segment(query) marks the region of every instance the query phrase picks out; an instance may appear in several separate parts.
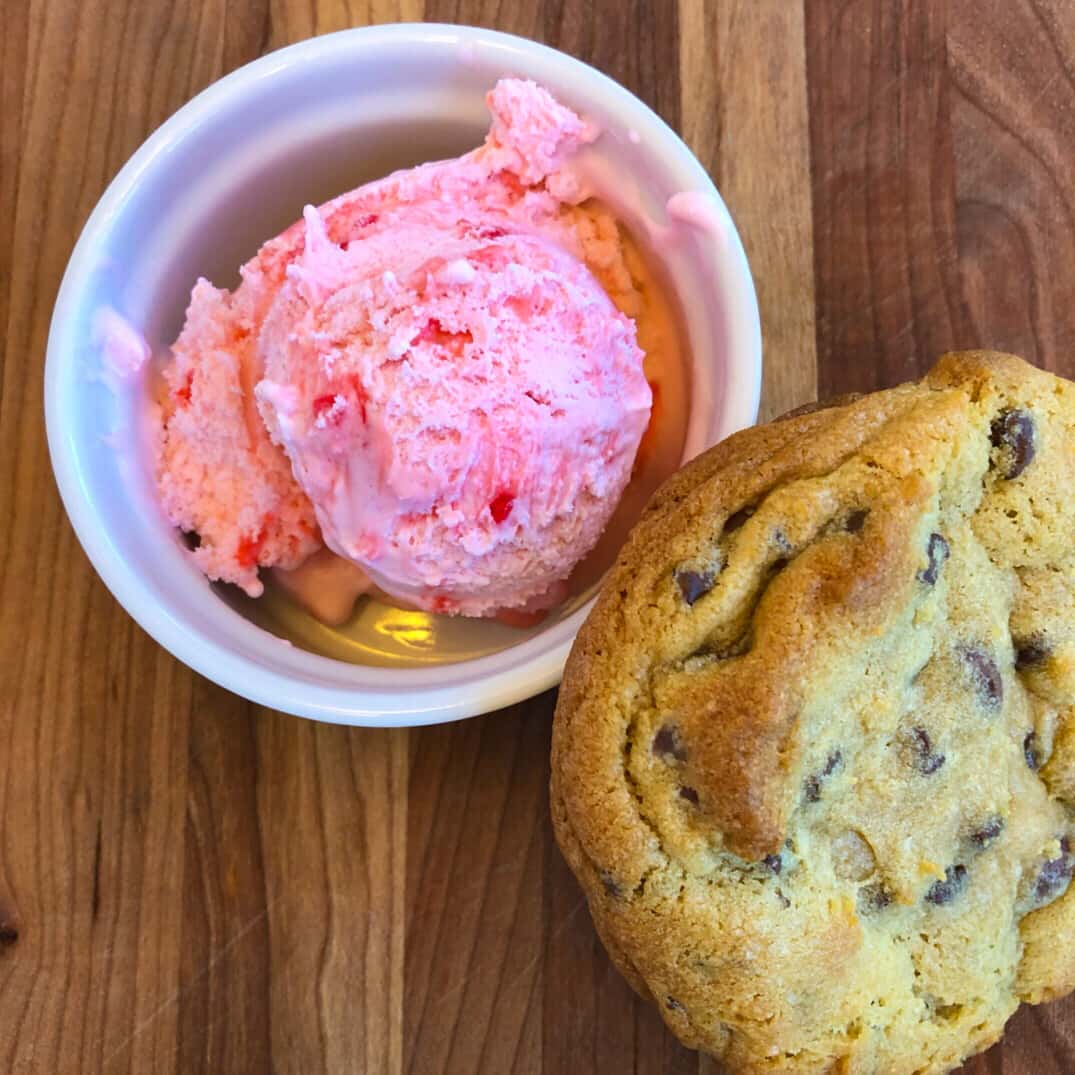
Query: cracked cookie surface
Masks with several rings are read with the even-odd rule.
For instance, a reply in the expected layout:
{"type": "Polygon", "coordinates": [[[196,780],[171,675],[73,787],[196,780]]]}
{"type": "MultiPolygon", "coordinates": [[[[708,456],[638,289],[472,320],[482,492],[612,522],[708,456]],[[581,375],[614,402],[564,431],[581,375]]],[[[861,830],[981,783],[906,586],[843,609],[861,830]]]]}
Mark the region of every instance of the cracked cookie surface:
{"type": "Polygon", "coordinates": [[[553,735],[552,810],[558,842],[586,892],[595,923],[616,965],[686,1043],[722,1058],[733,1071],[904,1075],[946,1072],[997,1039],[1017,1004],[1053,999],[1075,983],[1075,596],[1075,505],[1075,386],[1008,355],[967,351],[945,356],[923,381],[745,431],[701,455],[661,488],[630,538],[572,652],[561,689],[553,735]]]}

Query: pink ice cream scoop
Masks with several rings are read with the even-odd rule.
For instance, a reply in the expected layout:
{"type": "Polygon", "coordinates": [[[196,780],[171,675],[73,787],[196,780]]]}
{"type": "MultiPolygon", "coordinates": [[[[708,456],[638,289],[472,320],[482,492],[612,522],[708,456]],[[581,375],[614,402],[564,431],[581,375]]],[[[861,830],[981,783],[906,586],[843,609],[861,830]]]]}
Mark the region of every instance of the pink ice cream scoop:
{"type": "Polygon", "coordinates": [[[506,608],[538,608],[553,603],[559,584],[594,545],[621,496],[650,413],[651,398],[632,321],[619,312],[579,256],[578,240],[561,209],[581,196],[568,162],[593,132],[533,83],[505,80],[489,96],[494,123],[486,143],[468,156],[395,174],[313,210],[243,267],[243,285],[231,296],[199,283],[168,379],[179,398],[163,428],[160,485],[174,520],[206,537],[205,517],[214,525],[203,563],[208,573],[258,591],[257,565],[294,566],[317,545],[316,530],[331,550],[361,565],[381,589],[407,603],[433,611],[481,616],[506,608]],[[186,427],[201,419],[227,428],[207,438],[186,427]],[[208,441],[215,455],[189,469],[208,441]],[[257,548],[242,539],[254,527],[257,548]]]}
{"type": "Polygon", "coordinates": [[[307,212],[307,246],[269,313],[261,336],[266,371],[256,393],[269,429],[284,447],[299,482],[314,505],[324,540],[336,553],[361,563],[382,590],[427,609],[477,615],[526,603],[547,593],[596,542],[623,490],[649,414],[650,398],[632,322],[620,314],[584,264],[540,234],[489,226],[480,214],[464,215],[450,227],[387,225],[383,231],[344,250],[328,242],[316,211],[307,212]]]}

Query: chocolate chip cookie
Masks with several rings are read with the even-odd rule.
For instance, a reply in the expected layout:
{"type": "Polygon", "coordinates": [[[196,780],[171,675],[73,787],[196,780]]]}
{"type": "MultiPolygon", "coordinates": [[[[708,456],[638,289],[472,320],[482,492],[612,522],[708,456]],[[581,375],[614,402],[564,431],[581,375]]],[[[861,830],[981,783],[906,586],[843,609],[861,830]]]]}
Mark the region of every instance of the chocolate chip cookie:
{"type": "Polygon", "coordinates": [[[633,533],[573,649],[557,708],[552,758],[552,807],[559,844],[586,892],[596,926],[617,965],[685,1043],[717,1055],[735,1072],[919,1075],[946,1072],[997,1039],[1019,1002],[1043,1002],[1075,988],[1075,602],[1075,386],[1005,354],[971,352],[946,355],[923,381],[736,434],[694,461],[661,488],[633,533]]]}

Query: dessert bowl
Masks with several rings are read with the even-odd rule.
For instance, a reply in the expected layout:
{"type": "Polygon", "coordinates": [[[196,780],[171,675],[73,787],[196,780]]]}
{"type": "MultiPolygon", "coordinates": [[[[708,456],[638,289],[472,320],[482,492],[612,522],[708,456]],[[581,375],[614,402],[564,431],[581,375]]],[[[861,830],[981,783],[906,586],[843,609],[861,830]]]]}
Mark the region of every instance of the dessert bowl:
{"type": "Polygon", "coordinates": [[[157,504],[145,418],[151,391],[143,379],[117,377],[94,334],[103,311],[117,311],[157,352],[166,349],[179,332],[192,284],[201,275],[226,288],[237,283],[236,267],[301,214],[303,204],[316,203],[399,168],[455,155],[479,144],[488,125],[484,96],[500,76],[530,77],[602,130],[587,162],[595,189],[635,234],[650,241],[680,313],[689,359],[690,397],[683,460],[756,419],[760,386],[761,350],[758,310],[746,258],[730,217],[702,167],[673,131],[628,91],[595,70],[555,50],[512,36],[467,27],[409,24],[356,29],[309,40],[259,59],[212,85],[161,126],[132,157],[101,198],[75,247],[54,308],[46,366],[46,418],[51,457],[61,495],[80,542],[107,586],[139,624],[179,659],[217,683],[255,702],[316,719],[355,725],[402,726],[454,720],[511,704],[555,685],[591,599],[585,593],[528,630],[404,611],[369,602],[346,632],[331,632],[282,600],[255,602],[207,581],[157,504]],[[695,222],[670,234],[667,202],[678,194],[678,217],[695,222]]]}

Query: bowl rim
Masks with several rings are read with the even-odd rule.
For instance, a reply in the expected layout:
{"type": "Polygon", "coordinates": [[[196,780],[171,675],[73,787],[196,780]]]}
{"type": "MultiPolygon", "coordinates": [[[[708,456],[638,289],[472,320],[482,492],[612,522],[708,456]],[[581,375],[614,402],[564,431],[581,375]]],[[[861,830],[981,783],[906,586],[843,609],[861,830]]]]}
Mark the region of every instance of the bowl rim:
{"type": "MultiPolygon", "coordinates": [[[[632,112],[632,126],[677,154],[676,168],[690,180],[690,187],[713,197],[726,227],[721,259],[731,265],[736,292],[729,296],[742,339],[735,361],[736,378],[724,389],[734,429],[755,422],[760,401],[762,359],[760,318],[753,281],[738,232],[712,180],[676,132],[632,92],[583,61],[530,39],[473,26],[437,23],[394,23],[354,28],[309,38],[259,57],[210,84],[163,122],[140,146],[112,180],[88,218],[70,256],[54,305],[47,345],[44,381],[46,429],[51,463],[63,504],[79,541],[102,581],[131,617],[164,648],[201,675],[257,704],[325,722],[374,727],[422,726],[475,716],[527,699],[557,684],[573,640],[595,598],[529,639],[494,654],[426,669],[373,669],[294,649],[286,660],[297,672],[271,668],[206,638],[195,626],[178,619],[151,594],[142,578],[116,552],[80,479],[77,447],[64,428],[65,401],[63,376],[74,359],[73,313],[90,278],[95,248],[124,208],[125,201],[157,159],[194,126],[211,120],[215,111],[285,69],[305,65],[322,58],[403,42],[435,48],[480,46],[541,63],[550,73],[550,82],[586,79],[587,91],[632,112]],[[318,681],[342,665],[390,675],[370,677],[380,682],[347,688],[318,681]]],[[[261,635],[265,633],[221,601],[220,610],[261,635]]]]}

